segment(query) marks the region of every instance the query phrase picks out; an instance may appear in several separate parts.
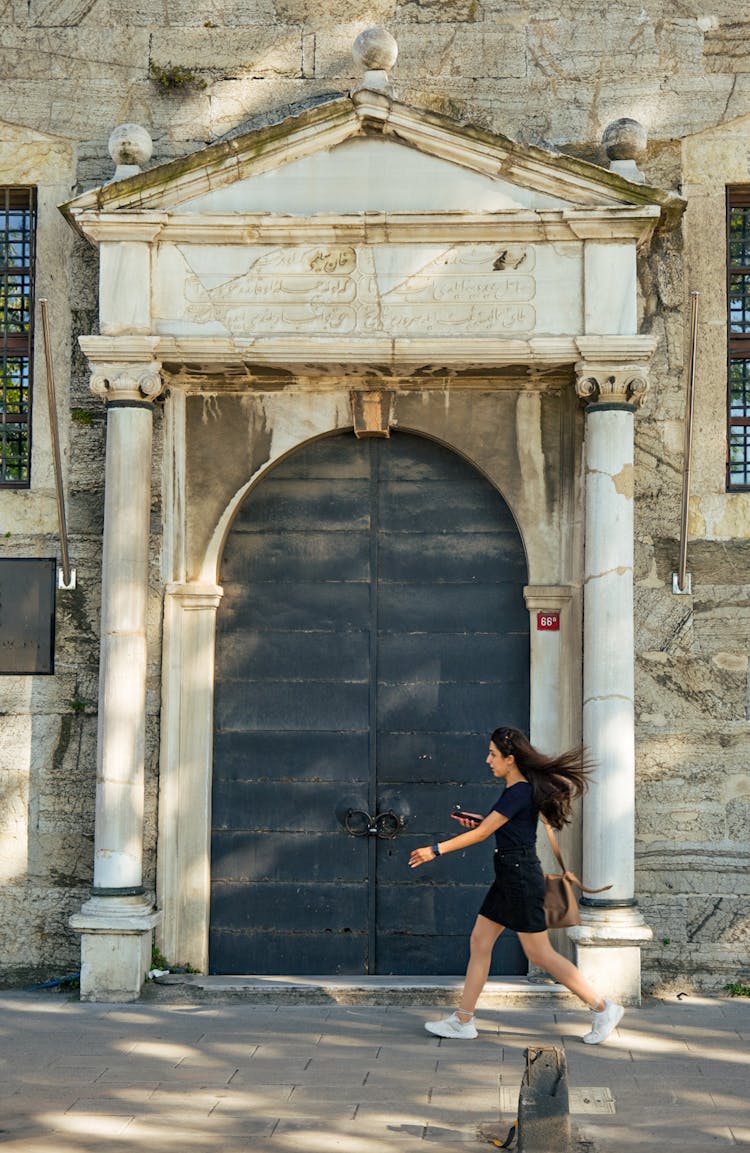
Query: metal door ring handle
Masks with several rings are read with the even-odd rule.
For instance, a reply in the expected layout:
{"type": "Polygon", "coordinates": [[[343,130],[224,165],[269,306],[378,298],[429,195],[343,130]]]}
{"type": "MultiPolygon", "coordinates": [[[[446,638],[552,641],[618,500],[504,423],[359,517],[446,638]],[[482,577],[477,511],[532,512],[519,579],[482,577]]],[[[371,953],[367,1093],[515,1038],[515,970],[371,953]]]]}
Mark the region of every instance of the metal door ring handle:
{"type": "Polygon", "coordinates": [[[344,819],[344,827],[349,834],[356,837],[363,837],[369,834],[372,824],[372,820],[369,814],[364,809],[350,809],[347,812],[344,819]],[[352,826],[352,818],[364,818],[364,825],[360,824],[355,827],[352,826]]]}
{"type": "Polygon", "coordinates": [[[376,815],[375,822],[377,834],[381,839],[394,839],[398,834],[405,822],[403,818],[398,816],[392,809],[376,815]]]}
{"type": "Polygon", "coordinates": [[[366,810],[350,808],[345,815],[343,824],[347,832],[352,836],[359,837],[374,835],[381,839],[394,839],[406,823],[406,818],[397,814],[392,810],[387,810],[373,817],[366,810]]]}

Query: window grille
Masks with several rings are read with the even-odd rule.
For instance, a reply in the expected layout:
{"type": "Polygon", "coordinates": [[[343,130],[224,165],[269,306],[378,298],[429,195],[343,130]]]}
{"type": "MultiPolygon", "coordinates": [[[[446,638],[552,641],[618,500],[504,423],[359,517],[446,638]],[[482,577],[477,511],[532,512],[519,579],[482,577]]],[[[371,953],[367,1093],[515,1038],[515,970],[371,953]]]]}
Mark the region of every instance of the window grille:
{"type": "Polygon", "coordinates": [[[0,487],[28,487],[30,479],[32,365],[36,215],[36,197],[34,188],[0,186],[0,487]]]}
{"type": "Polygon", "coordinates": [[[727,188],[727,247],[728,261],[727,284],[728,316],[727,489],[732,490],[750,490],[750,186],[727,188]]]}

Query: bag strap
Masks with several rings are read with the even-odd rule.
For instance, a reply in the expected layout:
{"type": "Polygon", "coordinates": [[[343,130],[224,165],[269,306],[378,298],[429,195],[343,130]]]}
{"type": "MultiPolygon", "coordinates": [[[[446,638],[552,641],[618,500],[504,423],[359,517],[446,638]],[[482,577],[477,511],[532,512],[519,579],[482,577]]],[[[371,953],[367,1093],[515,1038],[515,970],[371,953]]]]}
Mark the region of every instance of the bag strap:
{"type": "Polygon", "coordinates": [[[540,815],[543,824],[547,832],[553,852],[563,873],[564,875],[567,871],[556,835],[552,827],[547,822],[543,815],[540,815]]]}
{"type": "Polygon", "coordinates": [[[566,868],[555,832],[540,813],[542,822],[547,832],[553,852],[561,869],[563,875],[573,882],[581,891],[589,893],[596,893],[605,891],[612,888],[612,883],[598,888],[592,888],[585,885],[571,872],[566,868]]]}

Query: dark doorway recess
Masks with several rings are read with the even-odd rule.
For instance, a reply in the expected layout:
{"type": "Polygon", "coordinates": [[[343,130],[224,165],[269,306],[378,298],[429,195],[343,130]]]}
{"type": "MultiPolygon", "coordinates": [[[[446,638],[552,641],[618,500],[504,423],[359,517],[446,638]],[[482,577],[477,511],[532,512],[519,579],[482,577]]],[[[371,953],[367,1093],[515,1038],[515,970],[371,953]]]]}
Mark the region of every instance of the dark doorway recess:
{"type": "MultiPolygon", "coordinates": [[[[224,594],[218,615],[214,751],[210,965],[213,973],[459,975],[466,965],[469,930],[493,871],[491,842],[411,872],[407,863],[410,848],[461,831],[448,815],[454,803],[487,812],[499,792],[484,763],[489,732],[500,723],[528,726],[529,624],[522,591],[527,578],[523,544],[508,507],[496,489],[459,455],[425,438],[395,432],[389,439],[357,440],[351,433],[313,442],[286,459],[248,494],[227,539],[221,577],[224,594]]],[[[494,973],[526,972],[516,936],[508,931],[497,945],[494,973]]]]}

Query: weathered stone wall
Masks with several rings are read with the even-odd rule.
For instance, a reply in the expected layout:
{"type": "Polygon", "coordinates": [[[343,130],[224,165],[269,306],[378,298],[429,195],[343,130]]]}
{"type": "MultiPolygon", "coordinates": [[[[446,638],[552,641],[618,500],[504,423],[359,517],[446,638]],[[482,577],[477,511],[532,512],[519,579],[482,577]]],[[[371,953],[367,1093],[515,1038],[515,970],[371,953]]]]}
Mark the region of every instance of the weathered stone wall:
{"type": "MultiPolygon", "coordinates": [[[[292,0],[167,0],[160,5],[112,0],[7,0],[0,8],[0,183],[35,183],[40,187],[38,289],[50,302],[65,459],[71,553],[79,575],[77,591],[59,594],[55,678],[2,678],[0,769],[1,824],[0,967],[10,979],[66,971],[78,966],[78,940],[66,926],[92,879],[102,497],[105,426],[101,405],[88,392],[88,372],[75,338],[97,330],[97,255],[70,232],[54,205],[112,176],[106,141],[113,126],[128,120],[143,124],[154,137],[154,164],[278,118],[292,107],[349,89],[356,76],[349,49],[359,30],[379,20],[399,41],[400,55],[392,76],[400,100],[470,121],[495,132],[602,162],[601,130],[619,116],[634,116],[649,129],[649,148],[641,164],[648,183],[683,191],[690,203],[682,230],[657,239],[641,261],[642,329],[660,336],[647,404],[636,420],[637,871],[639,900],[656,936],[644,959],[647,985],[677,978],[715,986],[747,972],[749,874],[746,853],[750,799],[748,695],[750,496],[724,494],[724,185],[749,181],[746,143],[750,119],[749,19],[724,1],[699,9],[662,2],[602,4],[438,0],[360,5],[292,0]],[[677,563],[689,292],[702,291],[696,402],[695,466],[689,559],[694,593],[674,597],[670,580],[677,563]]],[[[38,344],[32,485],[29,492],[0,492],[0,531],[5,555],[50,555],[56,551],[56,521],[42,355],[38,344]]],[[[159,719],[161,421],[156,415],[147,766],[146,883],[153,886],[159,719]]]]}
{"type": "Polygon", "coordinates": [[[750,554],[750,495],[725,492],[726,273],[725,264],[725,186],[749,180],[746,143],[749,119],[745,116],[683,140],[680,156],[680,184],[688,205],[681,236],[667,238],[648,259],[644,284],[662,340],[647,409],[638,427],[636,618],[637,627],[638,853],[638,897],[656,935],[645,960],[650,984],[691,979],[716,988],[747,973],[750,879],[746,850],[750,826],[748,653],[750,649],[748,578],[750,554]],[[688,353],[688,298],[693,291],[699,294],[688,562],[693,587],[691,596],[673,596],[670,579],[677,566],[684,435],[683,415],[688,353]]]}
{"type": "Polygon", "coordinates": [[[401,100],[469,120],[526,142],[545,142],[594,157],[605,125],[623,114],[647,123],[655,147],[750,112],[750,74],[744,42],[748,26],[734,5],[723,3],[692,10],[659,0],[647,6],[631,1],[606,9],[588,0],[554,5],[483,0],[428,0],[422,3],[308,4],[298,0],[217,0],[201,5],[188,0],[168,0],[162,5],[103,0],[9,0],[2,9],[0,116],[10,122],[73,140],[80,148],[80,180],[94,183],[110,174],[101,167],[110,125],[133,120],[149,127],[162,160],[255,122],[275,117],[282,106],[349,88],[356,74],[349,49],[361,28],[380,22],[386,24],[399,41],[400,53],[393,75],[401,100]]]}

